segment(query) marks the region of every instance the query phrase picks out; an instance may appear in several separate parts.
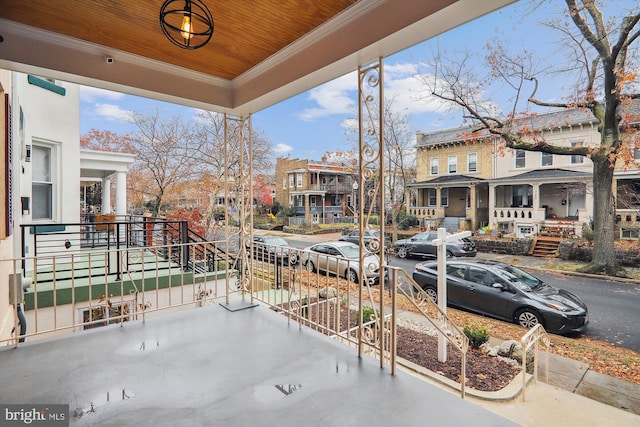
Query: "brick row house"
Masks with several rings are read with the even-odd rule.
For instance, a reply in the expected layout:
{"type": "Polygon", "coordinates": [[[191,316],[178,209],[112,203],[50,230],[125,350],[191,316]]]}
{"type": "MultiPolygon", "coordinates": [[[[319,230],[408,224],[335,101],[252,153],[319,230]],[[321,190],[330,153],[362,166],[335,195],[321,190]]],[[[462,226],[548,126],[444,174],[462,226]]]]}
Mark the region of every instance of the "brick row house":
{"type": "Polygon", "coordinates": [[[357,203],[356,199],[357,193],[353,185],[358,182],[357,168],[346,163],[328,162],[325,157],[320,162],[313,160],[281,157],[276,159],[275,184],[275,198],[285,209],[289,207],[295,208],[295,217],[308,223],[332,223],[335,219],[354,216],[357,203]]]}

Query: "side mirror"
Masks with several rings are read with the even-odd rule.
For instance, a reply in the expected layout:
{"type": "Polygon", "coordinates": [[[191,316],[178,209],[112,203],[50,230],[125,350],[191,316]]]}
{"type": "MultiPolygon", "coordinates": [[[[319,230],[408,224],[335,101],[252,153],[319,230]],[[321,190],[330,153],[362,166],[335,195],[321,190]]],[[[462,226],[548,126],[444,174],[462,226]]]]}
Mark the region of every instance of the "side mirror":
{"type": "Polygon", "coordinates": [[[499,283],[493,283],[491,286],[492,288],[497,289],[503,291],[507,290],[506,289],[503,284],[499,283]]]}

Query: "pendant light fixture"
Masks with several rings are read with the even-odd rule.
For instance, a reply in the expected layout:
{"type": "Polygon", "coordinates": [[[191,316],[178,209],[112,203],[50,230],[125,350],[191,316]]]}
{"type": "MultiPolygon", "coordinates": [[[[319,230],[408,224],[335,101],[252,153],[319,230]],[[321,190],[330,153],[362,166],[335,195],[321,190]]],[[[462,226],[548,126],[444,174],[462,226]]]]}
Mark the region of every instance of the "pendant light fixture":
{"type": "Polygon", "coordinates": [[[209,42],[213,34],[214,28],[214,24],[212,15],[202,0],[166,0],[163,5],[160,11],[160,23],[163,31],[167,38],[174,44],[182,48],[191,50],[200,48],[209,42]]]}

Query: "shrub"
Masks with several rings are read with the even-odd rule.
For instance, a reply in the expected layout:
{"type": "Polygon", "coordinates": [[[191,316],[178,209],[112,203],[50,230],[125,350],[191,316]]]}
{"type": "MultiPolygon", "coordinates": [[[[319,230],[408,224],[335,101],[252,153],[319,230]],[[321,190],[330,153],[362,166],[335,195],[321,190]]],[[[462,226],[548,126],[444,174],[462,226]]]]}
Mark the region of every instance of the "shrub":
{"type": "Polygon", "coordinates": [[[489,340],[489,332],[487,328],[483,326],[466,326],[463,328],[463,332],[468,338],[470,344],[472,348],[478,348],[489,340]]]}
{"type": "MultiPolygon", "coordinates": [[[[376,310],[370,307],[363,307],[363,311],[362,315],[363,319],[363,324],[365,324],[371,321],[373,321],[378,314],[376,310]]],[[[360,311],[356,312],[356,318],[359,319],[360,315],[360,311]]]]}
{"type": "Polygon", "coordinates": [[[405,230],[418,226],[420,222],[418,218],[415,216],[411,215],[407,215],[400,219],[398,225],[400,229],[405,230]]]}

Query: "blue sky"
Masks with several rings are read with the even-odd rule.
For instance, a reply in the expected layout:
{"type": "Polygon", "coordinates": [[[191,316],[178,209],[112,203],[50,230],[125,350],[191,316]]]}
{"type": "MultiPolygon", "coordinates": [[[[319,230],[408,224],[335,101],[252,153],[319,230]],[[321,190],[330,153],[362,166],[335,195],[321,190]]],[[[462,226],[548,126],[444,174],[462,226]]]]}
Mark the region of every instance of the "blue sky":
{"type": "MultiPolygon", "coordinates": [[[[462,122],[462,113],[445,110],[437,100],[420,97],[422,85],[415,75],[417,71],[430,72],[423,66],[438,48],[451,52],[460,52],[464,50],[481,54],[487,42],[496,38],[508,41],[508,47],[516,52],[525,45],[543,58],[552,58],[560,49],[554,42],[559,35],[541,24],[550,17],[559,16],[565,5],[564,1],[552,0],[539,8],[532,8],[533,2],[525,0],[452,30],[442,35],[384,59],[385,79],[385,97],[395,97],[397,108],[406,112],[415,131],[427,132],[459,126],[462,122]]],[[[318,159],[327,151],[344,151],[352,148],[352,140],[345,134],[344,121],[355,116],[357,88],[357,78],[354,72],[270,107],[253,115],[253,126],[259,128],[274,145],[274,156],[288,155],[292,157],[318,159]]],[[[187,120],[195,115],[195,109],[133,96],[90,88],[81,88],[81,135],[92,129],[123,134],[134,131],[127,119],[131,111],[146,114],[157,108],[168,116],[182,115],[187,120]]],[[[566,91],[561,80],[545,86],[539,94],[540,99],[550,100],[566,91]]],[[[627,10],[637,8],[637,0],[606,0],[607,7],[627,10]]],[[[500,88],[493,88],[491,95],[498,106],[508,106],[508,101],[501,98],[500,88]]]]}

